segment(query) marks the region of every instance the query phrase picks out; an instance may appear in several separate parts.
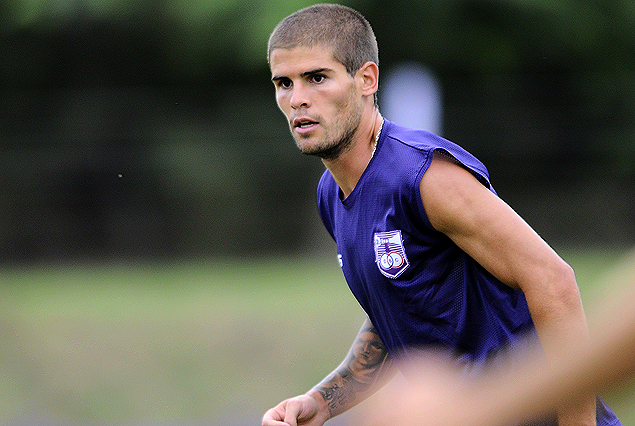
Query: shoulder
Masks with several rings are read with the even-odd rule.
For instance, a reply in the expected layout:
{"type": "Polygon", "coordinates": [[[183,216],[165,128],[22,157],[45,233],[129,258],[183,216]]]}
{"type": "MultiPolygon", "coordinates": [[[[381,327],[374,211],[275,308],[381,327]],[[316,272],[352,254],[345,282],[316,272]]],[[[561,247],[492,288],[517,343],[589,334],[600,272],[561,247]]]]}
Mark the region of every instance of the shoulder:
{"type": "Polygon", "coordinates": [[[465,183],[475,184],[479,181],[474,176],[472,172],[451,155],[442,151],[435,151],[432,161],[427,172],[422,179],[421,186],[431,192],[446,192],[451,194],[466,187],[465,183]]]}
{"type": "Polygon", "coordinates": [[[413,129],[401,126],[387,120],[385,123],[386,134],[385,138],[393,143],[393,146],[399,147],[403,149],[412,149],[424,152],[429,152],[435,149],[440,143],[443,144],[444,139],[430,132],[423,130],[413,129]]]}
{"type": "Polygon", "coordinates": [[[438,230],[443,232],[468,219],[472,216],[476,216],[489,210],[492,202],[498,198],[485,182],[481,180],[479,175],[452,157],[442,152],[436,151],[433,160],[420,182],[420,194],[424,208],[432,225],[438,230]]]}
{"type": "Polygon", "coordinates": [[[489,173],[485,165],[477,158],[472,154],[457,144],[442,137],[424,130],[419,130],[411,129],[397,125],[391,122],[387,122],[388,126],[387,139],[392,141],[393,149],[404,149],[412,152],[413,150],[420,151],[426,154],[425,160],[422,171],[425,172],[432,161],[433,153],[441,153],[454,160],[455,163],[461,165],[468,170],[482,183],[490,188],[489,173]],[[394,147],[399,145],[401,148],[394,147]]]}

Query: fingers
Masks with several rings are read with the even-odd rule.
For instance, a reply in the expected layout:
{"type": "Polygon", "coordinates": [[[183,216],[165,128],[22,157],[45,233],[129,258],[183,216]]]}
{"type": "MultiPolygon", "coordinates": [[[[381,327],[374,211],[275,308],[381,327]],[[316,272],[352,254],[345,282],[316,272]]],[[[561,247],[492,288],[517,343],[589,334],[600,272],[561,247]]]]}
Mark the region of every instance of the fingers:
{"type": "Polygon", "coordinates": [[[266,412],[263,418],[262,426],[321,426],[326,419],[322,420],[318,420],[318,406],[314,399],[308,396],[304,395],[284,401],[277,406],[266,412]]]}
{"type": "Polygon", "coordinates": [[[277,406],[267,411],[263,417],[262,426],[293,426],[288,423],[284,422],[286,410],[284,405],[285,401],[277,406]]]}
{"type": "Polygon", "coordinates": [[[303,410],[302,403],[295,399],[291,399],[282,402],[282,403],[266,412],[263,418],[262,426],[298,426],[298,421],[302,414],[303,410]]]}
{"type": "Polygon", "coordinates": [[[284,422],[290,426],[297,426],[299,419],[301,415],[302,409],[301,403],[296,400],[292,399],[292,400],[288,401],[286,408],[286,414],[285,412],[284,422]]]}
{"type": "Polygon", "coordinates": [[[298,426],[298,424],[305,425],[318,425],[318,423],[313,423],[312,421],[315,417],[317,413],[317,407],[314,400],[312,398],[305,396],[301,396],[287,401],[286,408],[286,412],[284,420],[289,426],[298,426]]]}

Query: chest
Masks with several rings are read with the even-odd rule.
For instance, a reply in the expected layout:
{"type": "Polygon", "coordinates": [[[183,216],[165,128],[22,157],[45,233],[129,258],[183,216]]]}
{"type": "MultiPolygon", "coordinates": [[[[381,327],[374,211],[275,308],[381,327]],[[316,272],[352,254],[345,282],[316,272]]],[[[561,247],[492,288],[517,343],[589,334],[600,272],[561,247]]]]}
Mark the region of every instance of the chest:
{"type": "Polygon", "coordinates": [[[397,279],[413,268],[413,262],[418,264],[427,249],[435,244],[433,235],[421,214],[416,201],[411,197],[399,196],[399,192],[381,194],[374,191],[373,196],[357,198],[354,205],[342,205],[334,210],[333,235],[337,244],[338,256],[344,273],[350,282],[356,280],[371,281],[380,274],[389,279],[397,279]]]}

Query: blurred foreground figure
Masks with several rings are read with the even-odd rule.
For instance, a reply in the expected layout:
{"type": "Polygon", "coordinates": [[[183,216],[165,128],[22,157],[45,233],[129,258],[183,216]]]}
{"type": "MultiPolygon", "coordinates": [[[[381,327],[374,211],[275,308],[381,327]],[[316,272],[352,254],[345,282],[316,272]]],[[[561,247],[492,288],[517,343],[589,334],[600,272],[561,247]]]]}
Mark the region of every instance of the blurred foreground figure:
{"type": "Polygon", "coordinates": [[[615,279],[626,282],[619,285],[610,299],[602,304],[604,312],[596,327],[599,333],[595,334],[588,345],[571,345],[563,346],[557,356],[546,363],[537,347],[531,352],[518,355],[516,361],[523,365],[512,378],[495,369],[485,372],[477,378],[467,379],[434,352],[429,352],[427,358],[403,367],[410,379],[395,381],[382,390],[383,396],[363,414],[356,424],[367,426],[397,425],[402,426],[505,426],[519,420],[529,422],[552,411],[559,406],[565,406],[583,395],[619,385],[635,377],[635,271],[635,252],[633,252],[612,275],[612,280],[606,284],[615,287],[615,279]]]}
{"type": "MultiPolygon", "coordinates": [[[[427,131],[406,128],[384,119],[378,110],[376,96],[379,85],[378,48],[372,28],[363,16],[348,7],[332,4],[319,4],[301,10],[283,19],[272,32],[268,46],[268,56],[277,102],[302,153],[319,157],[327,169],[318,184],[318,206],[324,225],[337,244],[337,256],[350,289],[368,315],[346,359],[329,376],[305,394],[281,402],[263,415],[263,426],[318,426],[375,393],[397,374],[396,365],[417,357],[421,347],[432,346],[440,349],[462,373],[470,376],[520,350],[528,339],[540,340],[547,360],[554,358],[563,342],[582,342],[588,339],[586,320],[573,270],[494,192],[486,166],[459,146],[427,131]]],[[[620,425],[612,412],[591,394],[582,396],[573,405],[560,407],[542,423],[575,426],[620,425]]],[[[503,366],[512,377],[514,366],[503,366]]]]}

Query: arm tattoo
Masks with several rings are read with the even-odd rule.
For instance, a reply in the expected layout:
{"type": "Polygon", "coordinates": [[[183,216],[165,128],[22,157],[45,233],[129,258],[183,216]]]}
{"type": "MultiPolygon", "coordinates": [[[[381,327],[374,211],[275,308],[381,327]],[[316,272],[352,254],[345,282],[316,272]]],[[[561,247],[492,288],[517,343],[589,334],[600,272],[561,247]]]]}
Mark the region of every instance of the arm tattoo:
{"type": "Polygon", "coordinates": [[[383,385],[382,378],[386,377],[386,372],[391,370],[392,362],[374,327],[368,320],[360,331],[344,362],[329,376],[319,385],[315,388],[322,396],[328,405],[331,416],[334,416],[353,406],[363,398],[368,396],[377,389],[378,385],[383,385]]]}

